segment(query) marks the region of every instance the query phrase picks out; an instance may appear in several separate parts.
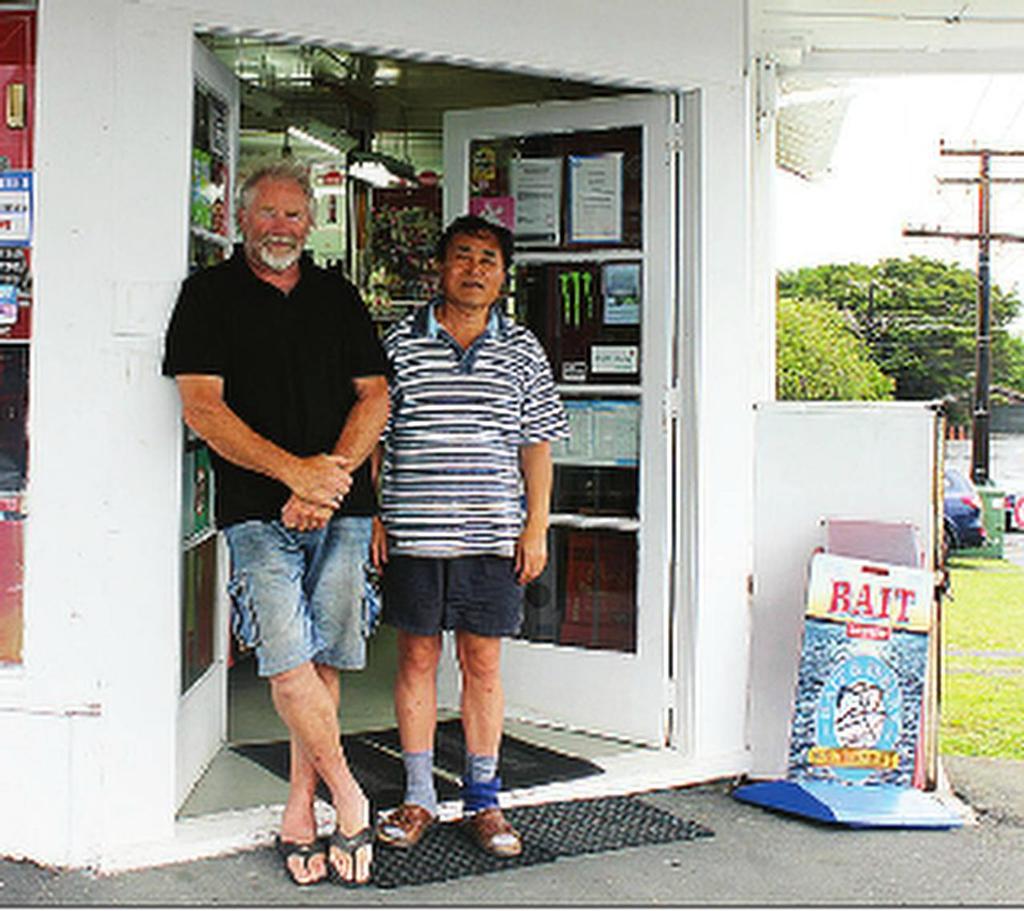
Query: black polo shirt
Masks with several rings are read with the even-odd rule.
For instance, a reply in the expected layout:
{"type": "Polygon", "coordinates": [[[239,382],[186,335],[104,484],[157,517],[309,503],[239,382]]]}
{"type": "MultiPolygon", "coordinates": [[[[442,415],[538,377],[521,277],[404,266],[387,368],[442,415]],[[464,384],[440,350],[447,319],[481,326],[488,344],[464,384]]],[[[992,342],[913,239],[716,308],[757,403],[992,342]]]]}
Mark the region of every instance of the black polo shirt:
{"type": "MultiPolygon", "coordinates": [[[[301,278],[288,295],[254,275],[240,245],[228,261],[191,275],[183,284],[165,338],[164,375],[197,374],[223,377],[225,403],[252,429],[298,457],[331,452],[355,400],[353,378],[387,375],[387,363],[375,330],[355,288],[339,274],[317,267],[305,253],[300,262],[301,278]]],[[[276,519],[291,493],[286,486],[267,476],[241,468],[212,452],[216,481],[215,512],[220,528],[249,519],[276,519]]],[[[354,475],[354,483],[339,512],[348,515],[371,515],[376,511],[367,462],[354,475]]]]}

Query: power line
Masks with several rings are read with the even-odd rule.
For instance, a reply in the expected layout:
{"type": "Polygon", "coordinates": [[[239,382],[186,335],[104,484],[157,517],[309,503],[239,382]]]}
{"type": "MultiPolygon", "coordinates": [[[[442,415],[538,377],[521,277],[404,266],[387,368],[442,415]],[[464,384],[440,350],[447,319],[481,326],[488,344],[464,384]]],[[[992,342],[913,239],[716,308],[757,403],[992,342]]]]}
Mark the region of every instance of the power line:
{"type": "Polygon", "coordinates": [[[964,136],[968,134],[989,93],[994,81],[994,75],[990,74],[980,95],[976,100],[974,109],[966,127],[963,131],[964,136]]]}
{"type": "Polygon", "coordinates": [[[991,231],[991,185],[1024,183],[1022,178],[995,178],[991,176],[991,159],[1002,157],[1024,157],[1024,150],[999,149],[949,149],[940,140],[940,155],[977,157],[979,161],[979,173],[977,177],[940,178],[940,184],[976,185],[978,189],[978,226],[976,232],[903,228],[903,236],[944,238],[956,240],[972,240],[978,242],[978,285],[976,339],[976,360],[972,439],[972,478],[976,484],[986,484],[989,477],[989,450],[991,358],[990,248],[991,242],[1024,242],[1024,236],[1003,232],[995,233],[991,231]]]}

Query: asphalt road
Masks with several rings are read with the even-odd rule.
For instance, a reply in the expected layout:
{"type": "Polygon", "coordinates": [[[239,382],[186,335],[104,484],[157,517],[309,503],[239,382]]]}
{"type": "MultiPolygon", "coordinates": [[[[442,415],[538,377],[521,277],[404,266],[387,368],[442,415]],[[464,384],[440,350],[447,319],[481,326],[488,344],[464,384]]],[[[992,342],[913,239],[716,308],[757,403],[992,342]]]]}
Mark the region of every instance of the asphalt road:
{"type": "Polygon", "coordinates": [[[269,847],[219,858],[101,877],[87,872],[44,869],[28,863],[0,862],[0,905],[232,905],[236,906],[375,905],[700,905],[1021,905],[1024,893],[1024,763],[997,760],[950,758],[945,763],[955,790],[976,809],[977,823],[954,831],[850,830],[787,817],[733,800],[726,782],[653,793],[648,799],[669,812],[699,820],[714,830],[715,837],[691,842],[627,849],[430,885],[384,890],[371,887],[352,891],[327,884],[300,891],[288,883],[269,847]]]}

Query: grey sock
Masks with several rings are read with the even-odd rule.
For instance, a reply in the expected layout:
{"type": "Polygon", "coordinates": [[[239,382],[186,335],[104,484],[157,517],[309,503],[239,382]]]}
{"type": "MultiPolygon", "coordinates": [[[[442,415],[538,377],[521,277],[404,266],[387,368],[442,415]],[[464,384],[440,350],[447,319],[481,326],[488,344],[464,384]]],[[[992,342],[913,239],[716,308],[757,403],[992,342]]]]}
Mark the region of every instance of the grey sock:
{"type": "Polygon", "coordinates": [[[466,752],[466,782],[490,782],[497,776],[498,756],[484,756],[466,752]]]}
{"type": "Polygon", "coordinates": [[[403,752],[403,761],[406,779],[406,788],[404,802],[415,804],[423,807],[433,814],[437,814],[438,802],[433,777],[433,751],[403,752]]]}

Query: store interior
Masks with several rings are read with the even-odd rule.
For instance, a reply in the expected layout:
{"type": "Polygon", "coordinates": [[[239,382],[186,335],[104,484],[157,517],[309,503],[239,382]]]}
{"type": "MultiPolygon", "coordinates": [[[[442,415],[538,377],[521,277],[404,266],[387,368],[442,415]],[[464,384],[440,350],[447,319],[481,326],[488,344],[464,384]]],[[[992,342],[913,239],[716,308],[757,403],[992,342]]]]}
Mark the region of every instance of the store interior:
{"type": "MultiPolygon", "coordinates": [[[[436,280],[431,255],[442,225],[442,119],[445,111],[608,96],[637,90],[442,63],[373,56],[327,46],[277,43],[246,36],[203,33],[197,37],[237,79],[241,99],[236,168],[241,175],[259,159],[286,154],[309,164],[316,197],[316,226],[307,245],[320,266],[341,269],[356,285],[380,330],[432,295],[436,280]]],[[[233,651],[228,681],[228,740],[180,808],[182,817],[281,803],[287,791],[284,779],[244,756],[238,748],[287,740],[287,732],[272,708],[267,685],[256,676],[253,659],[233,651]]],[[[200,441],[187,433],[184,451],[182,693],[202,677],[213,659],[212,619],[223,549],[218,549],[211,515],[209,458],[200,441]]],[[[209,265],[227,256],[232,238],[226,156],[234,147],[225,133],[228,121],[218,101],[197,80],[194,111],[191,269],[209,265]]],[[[394,632],[381,626],[370,641],[367,670],[343,675],[341,719],[342,733],[390,728],[395,724],[390,691],[397,656],[394,632]]],[[[567,498],[602,495],[606,512],[636,514],[636,457],[632,469],[593,469],[581,480],[564,473],[557,483],[567,498]]],[[[621,741],[510,719],[506,731],[530,742],[595,760],[630,748],[621,741]]],[[[556,280],[539,267],[519,273],[520,292],[509,293],[509,309],[532,296],[534,286],[556,280]]],[[[636,534],[622,535],[626,548],[606,549],[605,562],[630,564],[635,577],[636,534]]],[[[527,632],[540,641],[558,641],[528,605],[527,632]]],[[[628,649],[628,633],[605,641],[567,643],[628,649]]],[[[638,401],[607,400],[604,409],[638,411],[638,401]]],[[[553,561],[565,561],[565,541],[553,540],[553,561]]],[[[629,592],[615,592],[619,599],[635,600],[635,578],[629,592]]],[[[616,326],[620,335],[636,328],[616,326]]]]}

